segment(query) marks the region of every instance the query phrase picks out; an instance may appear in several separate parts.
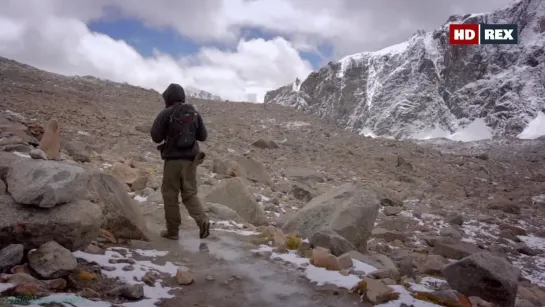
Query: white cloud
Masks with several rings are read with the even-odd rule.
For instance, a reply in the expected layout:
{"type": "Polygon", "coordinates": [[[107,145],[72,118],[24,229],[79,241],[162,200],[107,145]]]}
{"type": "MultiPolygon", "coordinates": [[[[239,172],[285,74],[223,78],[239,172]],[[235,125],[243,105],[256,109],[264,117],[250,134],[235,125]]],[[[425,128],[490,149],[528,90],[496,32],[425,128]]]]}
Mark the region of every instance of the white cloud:
{"type": "Polygon", "coordinates": [[[0,12],[0,55],[52,71],[65,74],[91,75],[153,88],[161,91],[169,82],[177,82],[211,92],[231,100],[245,100],[248,93],[257,93],[261,102],[266,91],[287,84],[297,77],[304,78],[311,70],[311,65],[302,59],[297,51],[318,51],[317,46],[328,44],[333,46],[334,57],[369,50],[375,50],[404,40],[418,29],[432,29],[445,21],[451,13],[488,11],[502,6],[514,0],[459,0],[454,2],[447,0],[335,0],[157,0],[153,1],[137,0],[3,0],[0,12]],[[151,57],[144,57],[128,44],[101,34],[90,32],[86,25],[89,21],[109,17],[126,17],[136,19],[151,27],[173,29],[183,36],[199,43],[228,43],[232,50],[226,51],[206,47],[190,57],[178,59],[158,51],[151,57]],[[280,36],[271,40],[241,40],[241,33],[249,27],[280,36]]]}
{"type": "Polygon", "coordinates": [[[0,16],[0,55],[30,64],[40,68],[68,75],[90,75],[147,87],[162,91],[170,82],[178,82],[187,86],[192,86],[219,95],[224,99],[237,100],[245,100],[249,93],[256,93],[261,102],[266,91],[291,82],[296,77],[306,77],[311,71],[311,64],[302,60],[295,48],[287,41],[280,37],[268,41],[261,39],[241,40],[234,51],[224,51],[214,48],[202,48],[198,53],[187,58],[176,59],[169,55],[156,51],[152,57],[143,57],[132,47],[123,41],[115,40],[106,35],[91,32],[81,20],[53,16],[40,18],[39,21],[19,18],[8,18],[0,16]]]}

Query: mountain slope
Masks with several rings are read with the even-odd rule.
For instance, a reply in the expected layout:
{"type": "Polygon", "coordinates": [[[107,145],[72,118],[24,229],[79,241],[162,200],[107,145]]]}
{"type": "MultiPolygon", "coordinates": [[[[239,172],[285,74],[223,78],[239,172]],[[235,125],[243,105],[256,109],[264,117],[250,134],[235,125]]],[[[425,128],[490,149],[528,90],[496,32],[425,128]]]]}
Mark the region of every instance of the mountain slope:
{"type": "Polygon", "coordinates": [[[490,127],[490,136],[514,136],[520,133],[545,105],[545,0],[521,0],[508,7],[491,13],[451,16],[445,24],[433,32],[418,32],[407,41],[375,52],[366,52],[348,56],[337,62],[333,62],[308,76],[300,85],[291,84],[265,94],[265,103],[275,103],[296,107],[329,119],[344,127],[368,134],[400,138],[433,136],[444,137],[470,125],[490,127]],[[448,42],[449,23],[516,23],[519,27],[519,45],[450,46],[448,42]]]}

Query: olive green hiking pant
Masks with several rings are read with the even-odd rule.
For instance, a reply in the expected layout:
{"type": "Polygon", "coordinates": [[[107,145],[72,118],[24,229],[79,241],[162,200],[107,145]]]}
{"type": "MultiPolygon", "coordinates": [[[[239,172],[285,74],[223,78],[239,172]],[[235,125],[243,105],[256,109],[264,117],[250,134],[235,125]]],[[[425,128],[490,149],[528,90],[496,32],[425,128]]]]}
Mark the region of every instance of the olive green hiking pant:
{"type": "Polygon", "coordinates": [[[195,161],[183,160],[169,160],[164,162],[163,180],[161,190],[164,202],[165,218],[167,231],[171,234],[178,234],[179,229],[181,222],[181,217],[179,205],[179,199],[178,197],[181,193],[182,202],[188,210],[190,216],[198,223],[209,220],[197,195],[198,191],[197,180],[197,166],[203,162],[204,158],[204,153],[200,153],[197,157],[195,161]]]}

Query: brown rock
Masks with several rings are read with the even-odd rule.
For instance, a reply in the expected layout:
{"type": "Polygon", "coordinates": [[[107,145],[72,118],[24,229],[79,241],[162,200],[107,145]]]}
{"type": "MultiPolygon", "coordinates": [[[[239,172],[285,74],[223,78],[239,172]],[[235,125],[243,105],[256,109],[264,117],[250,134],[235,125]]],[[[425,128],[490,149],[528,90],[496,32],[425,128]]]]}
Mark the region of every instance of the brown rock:
{"type": "Polygon", "coordinates": [[[60,133],[60,128],[59,123],[57,119],[51,119],[46,126],[44,134],[40,142],[39,148],[44,151],[49,159],[60,159],[60,153],[61,145],[59,131],[60,133]]]}
{"type": "Polygon", "coordinates": [[[178,284],[181,285],[188,285],[193,283],[195,279],[193,274],[192,273],[188,271],[178,270],[176,274],[176,279],[178,284]]]}
{"type": "Polygon", "coordinates": [[[442,274],[442,269],[443,269],[445,265],[449,264],[450,262],[443,257],[439,255],[429,255],[420,267],[419,271],[424,274],[439,276],[443,275],[442,274]]]}
{"type": "Polygon", "coordinates": [[[454,243],[449,242],[451,241],[435,241],[435,246],[432,250],[434,254],[437,254],[449,259],[453,259],[458,260],[476,253],[482,252],[483,250],[479,248],[476,244],[461,241],[454,243]]]}
{"type": "Polygon", "coordinates": [[[351,257],[349,253],[346,253],[338,257],[337,258],[341,268],[341,270],[346,270],[352,267],[353,265],[352,257],[351,257]]]}
{"type": "Polygon", "coordinates": [[[148,176],[147,172],[141,169],[133,168],[129,165],[119,162],[115,162],[111,169],[111,174],[126,184],[130,187],[132,191],[137,191],[145,189],[148,181],[148,176]]]}
{"type": "Polygon", "coordinates": [[[502,230],[507,230],[517,236],[523,236],[527,235],[527,233],[525,229],[513,225],[505,224],[500,224],[499,227],[502,230]]]}
{"type": "Polygon", "coordinates": [[[278,148],[278,146],[273,140],[269,139],[260,139],[258,140],[252,144],[255,147],[263,149],[273,149],[278,148]]]}
{"type": "Polygon", "coordinates": [[[312,253],[312,257],[310,260],[311,264],[315,266],[324,268],[328,270],[337,271],[341,270],[341,265],[336,257],[328,252],[326,249],[315,248],[312,253]]]}
{"type": "Polygon", "coordinates": [[[365,299],[374,305],[383,304],[388,302],[399,298],[399,294],[395,293],[393,289],[382,282],[378,280],[376,280],[369,278],[365,278],[361,281],[365,283],[365,299]]]}

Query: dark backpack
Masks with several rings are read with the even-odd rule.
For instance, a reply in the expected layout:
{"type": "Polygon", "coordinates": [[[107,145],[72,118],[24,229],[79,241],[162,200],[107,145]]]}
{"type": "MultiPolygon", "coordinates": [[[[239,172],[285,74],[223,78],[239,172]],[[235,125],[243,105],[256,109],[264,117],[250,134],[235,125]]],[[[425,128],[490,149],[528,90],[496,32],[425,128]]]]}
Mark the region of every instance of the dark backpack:
{"type": "Polygon", "coordinates": [[[181,103],[175,107],[169,121],[169,139],[167,142],[171,143],[171,146],[182,149],[188,148],[192,148],[196,141],[196,133],[198,126],[198,120],[197,122],[198,115],[195,107],[189,104],[181,103]]]}

